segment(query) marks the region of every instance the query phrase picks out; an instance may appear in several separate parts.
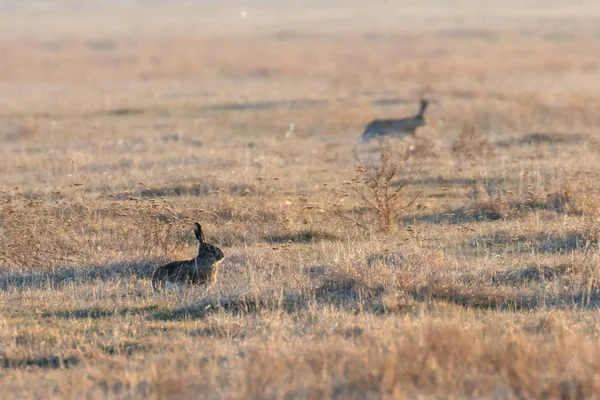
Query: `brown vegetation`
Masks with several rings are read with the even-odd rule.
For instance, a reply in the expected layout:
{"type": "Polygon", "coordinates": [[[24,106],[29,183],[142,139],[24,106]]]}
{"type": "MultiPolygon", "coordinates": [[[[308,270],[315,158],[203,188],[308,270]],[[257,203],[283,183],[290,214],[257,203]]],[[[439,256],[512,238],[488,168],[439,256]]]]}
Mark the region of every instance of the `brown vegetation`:
{"type": "Polygon", "coordinates": [[[0,15],[0,362],[0,390],[6,398],[239,398],[306,399],[329,398],[592,398],[600,392],[600,349],[598,335],[600,297],[599,168],[600,85],[597,5],[531,7],[509,0],[500,6],[467,0],[419,7],[367,2],[278,2],[270,7],[195,5],[119,5],[73,10],[62,0],[37,13],[19,3],[0,15]],[[150,278],[157,265],[193,257],[196,244],[188,229],[198,220],[225,254],[216,283],[173,292],[152,292],[150,278]],[[415,137],[392,141],[382,149],[375,142],[355,147],[365,123],[375,118],[409,115],[420,97],[431,99],[427,125],[415,137]]]}

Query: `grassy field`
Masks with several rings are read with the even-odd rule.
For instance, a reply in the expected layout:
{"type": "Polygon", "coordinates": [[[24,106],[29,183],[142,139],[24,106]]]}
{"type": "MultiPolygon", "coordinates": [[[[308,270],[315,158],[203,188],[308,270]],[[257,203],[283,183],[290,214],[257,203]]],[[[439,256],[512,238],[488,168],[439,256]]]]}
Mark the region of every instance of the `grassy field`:
{"type": "Polygon", "coordinates": [[[120,2],[109,9],[100,2],[87,2],[84,8],[66,0],[43,2],[0,1],[0,388],[3,398],[36,399],[164,399],[563,398],[597,398],[600,391],[600,247],[600,6],[590,2],[571,7],[558,2],[476,1],[396,2],[243,2],[120,2]],[[415,137],[391,142],[386,167],[396,167],[390,191],[403,183],[388,232],[380,227],[381,208],[373,207],[372,187],[363,177],[381,167],[378,142],[356,146],[363,128],[373,118],[413,116],[420,98],[429,98],[428,125],[415,137]],[[208,239],[226,253],[216,284],[154,294],[149,277],[160,263],[194,257],[195,243],[191,228],[196,220],[203,224],[208,239]]]}

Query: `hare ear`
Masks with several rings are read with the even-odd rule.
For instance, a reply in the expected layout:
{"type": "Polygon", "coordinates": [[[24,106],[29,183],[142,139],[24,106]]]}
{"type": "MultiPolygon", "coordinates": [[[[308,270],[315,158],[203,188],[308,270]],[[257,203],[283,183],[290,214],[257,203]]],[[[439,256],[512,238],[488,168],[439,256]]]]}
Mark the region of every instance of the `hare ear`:
{"type": "Polygon", "coordinates": [[[195,236],[200,243],[204,243],[205,240],[201,225],[199,223],[195,223],[193,228],[195,236]]]}

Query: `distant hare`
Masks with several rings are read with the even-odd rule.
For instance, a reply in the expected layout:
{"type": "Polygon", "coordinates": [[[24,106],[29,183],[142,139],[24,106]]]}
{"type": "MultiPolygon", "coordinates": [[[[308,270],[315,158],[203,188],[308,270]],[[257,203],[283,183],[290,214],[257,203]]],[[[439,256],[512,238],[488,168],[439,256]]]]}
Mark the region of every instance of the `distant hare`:
{"type": "Polygon", "coordinates": [[[424,113],[428,105],[428,101],[423,99],[420,102],[420,106],[417,115],[411,117],[399,119],[378,119],[374,120],[367,125],[362,135],[362,142],[364,143],[368,142],[371,138],[379,136],[402,137],[411,135],[415,135],[417,128],[426,125],[424,117],[424,113]]]}
{"type": "Polygon", "coordinates": [[[194,259],[182,261],[175,261],[159,267],[154,272],[152,278],[152,285],[154,290],[166,286],[170,289],[174,284],[185,283],[198,284],[211,283],[216,280],[219,264],[224,258],[224,253],[220,248],[212,244],[206,242],[202,228],[199,223],[195,223],[193,229],[198,242],[198,253],[194,259]]]}

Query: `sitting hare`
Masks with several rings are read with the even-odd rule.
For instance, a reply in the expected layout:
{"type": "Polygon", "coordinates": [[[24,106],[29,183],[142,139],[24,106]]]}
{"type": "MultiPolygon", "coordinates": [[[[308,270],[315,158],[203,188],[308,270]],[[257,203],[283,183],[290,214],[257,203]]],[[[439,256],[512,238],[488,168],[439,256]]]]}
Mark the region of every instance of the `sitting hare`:
{"type": "Polygon", "coordinates": [[[154,290],[164,287],[165,285],[169,288],[176,284],[185,283],[198,284],[211,283],[216,280],[219,264],[224,258],[224,253],[220,248],[212,244],[206,242],[202,228],[199,223],[195,223],[193,229],[198,242],[198,254],[192,260],[179,261],[175,261],[159,267],[154,272],[152,278],[152,285],[154,290]]]}

